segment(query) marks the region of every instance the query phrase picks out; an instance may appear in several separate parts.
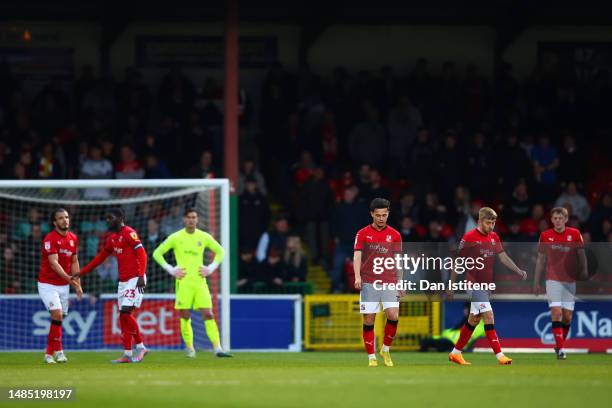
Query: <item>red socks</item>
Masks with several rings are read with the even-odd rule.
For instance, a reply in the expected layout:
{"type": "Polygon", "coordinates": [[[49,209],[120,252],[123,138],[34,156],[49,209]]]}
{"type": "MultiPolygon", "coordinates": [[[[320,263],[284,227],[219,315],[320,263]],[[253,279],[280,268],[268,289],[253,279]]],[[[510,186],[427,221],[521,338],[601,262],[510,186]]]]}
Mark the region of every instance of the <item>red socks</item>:
{"type": "Polygon", "coordinates": [[[557,349],[562,349],[564,345],[565,338],[567,334],[568,333],[564,331],[565,328],[562,322],[557,321],[553,321],[552,324],[552,332],[554,337],[556,350],[557,349]]]}
{"type": "Polygon", "coordinates": [[[500,353],[501,353],[501,346],[493,324],[485,324],[485,330],[486,336],[493,351],[496,355],[500,353]]]}
{"type": "Polygon", "coordinates": [[[363,339],[366,352],[370,355],[375,353],[375,349],[374,338],[375,338],[374,331],[374,326],[372,325],[365,325],[364,323],[363,328],[363,339]]]}
{"type": "Polygon", "coordinates": [[[62,351],[62,321],[51,320],[47,342],[46,354],[51,355],[56,351],[62,351]]]}
{"type": "Polygon", "coordinates": [[[569,324],[562,323],[563,337],[564,340],[566,340],[571,326],[571,323],[569,324]]]}
{"type": "Polygon", "coordinates": [[[455,345],[455,349],[462,351],[470,339],[474,330],[475,327],[473,326],[468,322],[466,322],[464,326],[462,328],[460,332],[460,336],[455,345]]]}
{"type": "Polygon", "coordinates": [[[132,344],[131,339],[134,338],[135,344],[142,343],[142,339],[139,328],[138,324],[135,317],[130,312],[128,313],[120,312],[120,320],[122,335],[124,346],[129,346],[124,350],[130,350],[132,344]],[[127,337],[128,340],[124,339],[127,337]]]}
{"type": "Polygon", "coordinates": [[[397,330],[398,321],[396,319],[395,321],[391,320],[387,320],[384,330],[384,335],[383,344],[386,346],[390,346],[392,343],[397,330]]]}
{"type": "Polygon", "coordinates": [[[140,332],[138,324],[136,318],[131,314],[127,315],[130,319],[130,323],[131,333],[134,338],[135,344],[139,344],[143,342],[140,332]]]}
{"type": "Polygon", "coordinates": [[[123,345],[123,350],[132,350],[132,338],[131,321],[130,317],[132,317],[131,314],[125,312],[121,312],[119,317],[120,321],[121,334],[123,345]]]}

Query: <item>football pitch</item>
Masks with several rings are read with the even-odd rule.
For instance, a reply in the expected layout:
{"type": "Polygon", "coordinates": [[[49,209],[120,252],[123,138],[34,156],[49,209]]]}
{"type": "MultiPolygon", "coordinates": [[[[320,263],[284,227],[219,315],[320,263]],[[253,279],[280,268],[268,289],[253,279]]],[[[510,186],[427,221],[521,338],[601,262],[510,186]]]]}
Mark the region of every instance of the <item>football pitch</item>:
{"type": "Polygon", "coordinates": [[[612,355],[570,355],[567,361],[557,361],[552,354],[515,354],[513,366],[499,366],[491,354],[465,354],[472,366],[452,366],[443,353],[392,353],[396,367],[385,367],[379,358],[379,367],[368,367],[365,353],[349,352],[258,353],[236,353],[232,359],[220,359],[201,351],[193,361],[178,352],[151,352],[141,364],[112,365],[109,361],[120,353],[72,352],[66,353],[70,360],[67,364],[47,366],[42,363],[42,353],[0,353],[0,387],[4,394],[0,406],[35,406],[42,402],[27,404],[6,399],[6,388],[37,388],[70,387],[75,390],[74,400],[57,403],[67,407],[166,407],[177,408],[193,406],[206,407],[379,407],[396,406],[419,407],[468,407],[487,406],[520,408],[529,407],[609,406],[612,395],[612,355]]]}

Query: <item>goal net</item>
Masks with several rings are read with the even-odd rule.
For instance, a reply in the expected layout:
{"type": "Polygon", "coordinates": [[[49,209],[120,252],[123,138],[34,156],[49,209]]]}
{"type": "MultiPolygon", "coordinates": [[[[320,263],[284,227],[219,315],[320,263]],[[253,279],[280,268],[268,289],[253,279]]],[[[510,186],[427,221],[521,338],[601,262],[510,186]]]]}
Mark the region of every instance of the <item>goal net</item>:
{"type": "MultiPolygon", "coordinates": [[[[138,232],[148,255],[147,286],[142,306],[135,314],[146,344],[152,348],[167,349],[179,349],[183,347],[178,313],[174,308],[174,294],[175,280],[152,259],[152,252],[167,236],[183,227],[183,216],[185,207],[195,207],[199,214],[199,228],[211,234],[225,249],[229,248],[229,182],[225,179],[187,179],[183,180],[74,180],[52,181],[0,181],[0,321],[5,329],[0,334],[0,350],[44,350],[51,317],[37,294],[37,281],[41,259],[41,241],[52,228],[49,221],[52,209],[63,206],[70,214],[70,228],[79,238],[78,256],[81,268],[93,258],[103,246],[109,233],[103,217],[109,208],[120,207],[125,212],[127,224],[138,232]]],[[[71,289],[70,306],[63,324],[63,345],[66,350],[100,350],[121,348],[117,300],[117,264],[113,256],[82,280],[85,296],[79,302],[71,289]]],[[[221,334],[221,344],[228,351],[230,347],[229,270],[230,256],[226,256],[219,269],[207,278],[213,301],[213,308],[221,334]]],[[[201,349],[210,348],[201,316],[194,312],[192,318],[195,347],[201,349]]],[[[210,263],[215,254],[206,251],[204,264],[210,263]]],[[[171,251],[165,255],[168,262],[175,265],[171,251]]]]}

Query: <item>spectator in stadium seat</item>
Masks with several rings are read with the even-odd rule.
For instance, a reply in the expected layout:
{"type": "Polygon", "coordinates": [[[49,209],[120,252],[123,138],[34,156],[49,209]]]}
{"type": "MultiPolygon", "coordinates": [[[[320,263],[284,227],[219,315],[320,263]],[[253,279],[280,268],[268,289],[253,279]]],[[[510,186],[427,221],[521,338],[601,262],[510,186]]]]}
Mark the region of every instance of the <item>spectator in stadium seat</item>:
{"type": "Polygon", "coordinates": [[[256,257],[259,262],[263,262],[266,258],[270,248],[276,248],[282,252],[284,252],[286,245],[287,238],[289,234],[289,225],[287,216],[284,214],[279,214],[274,218],[272,230],[264,232],[260,237],[257,246],[256,253],[256,257]]]}
{"type": "Polygon", "coordinates": [[[431,183],[426,180],[430,180],[435,161],[435,154],[434,147],[431,141],[429,129],[423,128],[418,131],[416,144],[412,148],[410,155],[410,167],[408,175],[410,180],[414,182],[416,187],[416,194],[421,198],[428,189],[428,188],[431,183]]]}
{"type": "Polygon", "coordinates": [[[25,218],[22,218],[15,220],[15,226],[12,238],[16,240],[21,240],[25,239],[32,234],[32,228],[36,225],[41,227],[43,234],[47,234],[50,230],[50,226],[46,223],[43,224],[39,208],[34,207],[30,207],[25,218]]]}
{"type": "Polygon", "coordinates": [[[41,225],[39,224],[33,224],[31,227],[30,234],[23,240],[19,243],[17,252],[16,263],[23,285],[24,292],[33,292],[36,288],[36,280],[40,264],[41,252],[40,248],[43,237],[41,225]]]}
{"type": "Polygon", "coordinates": [[[435,173],[438,189],[443,202],[449,202],[452,198],[455,187],[459,185],[462,179],[465,158],[462,155],[457,146],[457,138],[454,131],[450,130],[446,132],[444,139],[444,145],[436,154],[437,159],[435,173]]]}
{"type": "Polygon", "coordinates": [[[246,184],[246,180],[249,178],[253,178],[256,183],[257,191],[264,196],[267,195],[267,191],[266,187],[265,180],[262,174],[257,168],[254,159],[248,158],[243,161],[240,171],[238,189],[238,195],[242,194],[245,190],[246,184]]]}
{"type": "Polygon", "coordinates": [[[136,157],[135,153],[131,147],[127,145],[123,145],[120,150],[120,161],[116,164],[115,168],[115,172],[116,178],[121,179],[140,179],[144,178],[145,172],[140,161],[136,157]]]}
{"type": "MultiPolygon", "coordinates": [[[[11,173],[9,163],[8,150],[8,146],[4,142],[0,141],[0,179],[10,178],[11,173]]],[[[8,132],[3,134],[3,138],[8,136],[8,132]]],[[[0,120],[2,116],[1,109],[0,112],[0,120]]]]}
{"type": "Polygon", "coordinates": [[[182,207],[176,202],[171,208],[169,214],[164,217],[161,221],[160,225],[160,229],[161,233],[164,238],[168,236],[174,232],[183,228],[183,217],[184,215],[182,207]]]}
{"type": "Polygon", "coordinates": [[[272,293],[281,291],[281,288],[286,278],[287,273],[285,264],[282,258],[283,252],[280,248],[271,247],[265,260],[265,261],[259,264],[257,281],[265,283],[267,291],[272,292],[272,293]]]}
{"type": "Polygon", "coordinates": [[[528,193],[528,188],[526,182],[520,181],[516,186],[513,193],[508,207],[508,211],[506,216],[509,219],[517,220],[521,220],[529,217],[531,212],[532,202],[528,193]]]}
{"type": "Polygon", "coordinates": [[[415,223],[419,223],[420,219],[420,209],[413,191],[404,191],[401,195],[401,197],[396,209],[391,213],[391,216],[395,217],[395,222],[397,226],[404,217],[410,217],[415,223]]]}
{"type": "Polygon", "coordinates": [[[492,160],[494,160],[493,152],[487,143],[487,137],[483,131],[477,131],[472,138],[471,143],[467,150],[465,159],[467,163],[468,171],[469,189],[473,196],[485,199],[489,199],[491,194],[494,190],[494,181],[492,160]]]}
{"type": "Polygon", "coordinates": [[[25,166],[22,163],[18,162],[14,164],[13,168],[12,179],[21,180],[23,180],[28,179],[25,166]]]}
{"type": "Polygon", "coordinates": [[[283,258],[286,269],[286,280],[289,282],[305,282],[307,273],[308,265],[305,252],[302,247],[301,237],[293,235],[288,237],[286,247],[283,258]]]}
{"type": "Polygon", "coordinates": [[[356,233],[362,226],[368,222],[368,217],[369,211],[367,206],[364,201],[358,199],[359,193],[357,186],[350,186],[344,190],[342,201],[336,205],[333,217],[333,234],[335,245],[332,268],[329,269],[332,282],[332,292],[338,293],[343,291],[344,273],[344,266],[346,262],[351,260],[353,251],[355,237],[356,233]]]}
{"type": "Polygon", "coordinates": [[[366,101],[361,105],[365,114],[365,118],[354,126],[350,133],[349,140],[349,153],[354,165],[359,165],[365,163],[377,166],[381,165],[385,161],[386,145],[385,143],[386,139],[385,128],[380,122],[380,116],[375,106],[370,101],[366,101]]]}
{"type": "Polygon", "coordinates": [[[254,252],[253,248],[245,247],[240,248],[240,256],[238,268],[238,278],[236,283],[239,293],[247,293],[252,291],[252,286],[258,277],[258,270],[259,266],[254,256],[254,252]]]}
{"type": "Polygon", "coordinates": [[[201,153],[199,162],[194,166],[193,166],[189,172],[189,177],[194,178],[213,178],[218,177],[220,173],[215,166],[213,162],[213,156],[210,150],[205,150],[201,153]]]}
{"type": "Polygon", "coordinates": [[[563,138],[563,143],[559,158],[559,179],[563,182],[567,182],[574,181],[578,183],[584,183],[586,180],[586,172],[587,166],[583,165],[587,160],[584,151],[577,145],[575,136],[568,131],[563,138]]]}
{"type": "Polygon", "coordinates": [[[538,190],[540,194],[539,200],[548,201],[552,199],[554,194],[555,184],[557,181],[557,169],[559,165],[559,154],[557,149],[551,145],[549,136],[545,133],[540,138],[538,144],[533,147],[531,154],[536,180],[539,184],[538,190]]]}
{"type": "Polygon", "coordinates": [[[387,129],[389,136],[389,158],[393,177],[396,177],[403,173],[404,168],[410,146],[415,142],[417,132],[423,125],[423,120],[420,111],[411,102],[409,97],[405,95],[400,97],[398,104],[388,115],[387,125],[387,129]]]}
{"type": "Polygon", "coordinates": [[[446,206],[441,203],[437,194],[433,192],[426,193],[425,204],[420,213],[420,223],[423,225],[429,225],[431,221],[438,221],[442,222],[446,220],[447,210],[446,206]]]}
{"type": "Polygon", "coordinates": [[[534,205],[531,212],[531,216],[520,221],[520,232],[525,235],[526,235],[529,241],[537,241],[538,237],[540,219],[541,221],[544,217],[544,209],[543,205],[538,203],[534,205]]]}
{"type": "Polygon", "coordinates": [[[34,174],[34,162],[32,153],[29,148],[22,148],[21,152],[20,152],[18,161],[23,167],[25,178],[29,179],[33,178],[34,174]]]}
{"type": "Polygon", "coordinates": [[[259,192],[257,180],[252,176],[245,178],[245,191],[238,197],[239,225],[239,246],[253,248],[257,245],[258,238],[265,232],[270,220],[270,213],[267,198],[259,192]]]}
{"type": "Polygon", "coordinates": [[[390,190],[383,185],[383,180],[382,176],[380,172],[377,168],[373,168],[370,172],[370,180],[369,187],[367,193],[366,202],[370,202],[376,198],[383,198],[391,200],[391,194],[390,190]]]}
{"type": "Polygon", "coordinates": [[[533,166],[530,159],[525,150],[520,144],[518,135],[516,130],[512,130],[508,132],[505,142],[498,146],[494,156],[495,164],[493,167],[497,178],[497,185],[501,187],[504,197],[510,195],[517,184],[522,180],[529,184],[533,183],[533,166]]]}
{"type": "Polygon", "coordinates": [[[305,236],[309,251],[310,259],[312,263],[317,264],[327,260],[330,240],[330,218],[332,214],[334,206],[334,195],[325,177],[324,171],[321,167],[317,167],[313,172],[312,176],[302,185],[298,192],[297,215],[298,220],[304,227],[305,236]]]}
{"type": "MultiPolygon", "coordinates": [[[[113,167],[109,159],[103,158],[101,146],[94,144],[89,147],[89,153],[87,158],[83,160],[80,170],[80,179],[109,179],[113,178],[113,167]]],[[[110,190],[107,188],[89,188],[84,191],[84,198],[91,199],[106,199],[110,197],[110,190]]]]}
{"type": "Polygon", "coordinates": [[[605,241],[606,237],[603,233],[602,227],[602,223],[606,220],[612,220],[612,193],[604,193],[599,201],[595,206],[591,215],[589,223],[589,228],[592,232],[594,241],[605,241]]]}
{"type": "Polygon", "coordinates": [[[576,182],[568,182],[565,192],[560,195],[555,202],[555,207],[562,207],[571,206],[572,211],[570,213],[571,215],[575,215],[581,223],[585,223],[588,220],[591,210],[587,200],[584,196],[578,193],[576,182]]]}
{"type": "Polygon", "coordinates": [[[150,179],[162,179],[171,178],[172,176],[165,162],[157,155],[153,153],[148,153],[145,158],[145,178],[150,179]]]}
{"type": "Polygon", "coordinates": [[[399,228],[398,229],[402,237],[402,242],[413,242],[418,240],[416,232],[414,228],[414,221],[408,216],[403,216],[399,224],[399,228]]]}
{"type": "Polygon", "coordinates": [[[508,229],[508,233],[504,234],[504,241],[509,242],[527,242],[529,239],[529,237],[521,232],[519,222],[514,219],[509,219],[508,229]]]}
{"type": "Polygon", "coordinates": [[[2,251],[2,257],[0,260],[0,274],[4,283],[3,292],[7,294],[12,294],[21,293],[22,289],[22,286],[18,272],[16,250],[16,245],[13,243],[4,247],[2,251]]]}

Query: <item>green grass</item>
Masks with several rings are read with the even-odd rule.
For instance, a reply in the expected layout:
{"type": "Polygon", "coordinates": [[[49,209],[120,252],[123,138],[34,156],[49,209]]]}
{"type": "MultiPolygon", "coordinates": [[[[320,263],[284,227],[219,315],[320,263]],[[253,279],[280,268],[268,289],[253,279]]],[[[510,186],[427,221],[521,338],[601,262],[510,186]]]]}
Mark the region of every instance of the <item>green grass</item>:
{"type": "MultiPolygon", "coordinates": [[[[368,367],[364,353],[238,353],[231,359],[218,359],[202,351],[195,360],[188,360],[180,352],[151,352],[141,364],[112,365],[108,362],[119,353],[68,352],[69,363],[62,365],[44,366],[41,353],[0,353],[0,387],[75,387],[75,400],[61,405],[75,407],[162,407],[179,408],[194,406],[205,408],[228,407],[410,407],[549,407],[608,406],[612,393],[612,355],[570,355],[567,361],[557,361],[552,354],[515,354],[512,366],[498,366],[492,354],[466,354],[473,366],[455,366],[446,361],[446,354],[392,353],[396,367],[368,367]]],[[[22,402],[0,402],[0,406],[23,406],[22,402]]]]}

